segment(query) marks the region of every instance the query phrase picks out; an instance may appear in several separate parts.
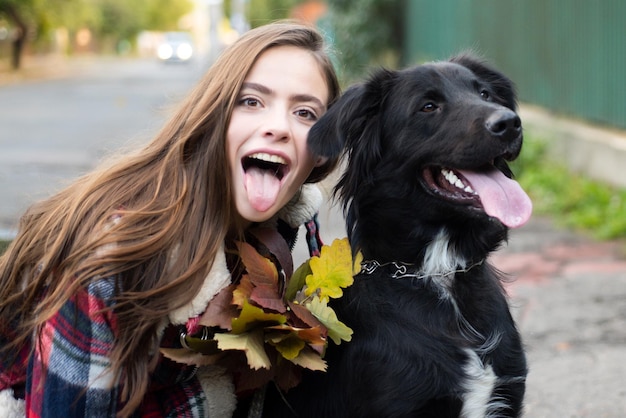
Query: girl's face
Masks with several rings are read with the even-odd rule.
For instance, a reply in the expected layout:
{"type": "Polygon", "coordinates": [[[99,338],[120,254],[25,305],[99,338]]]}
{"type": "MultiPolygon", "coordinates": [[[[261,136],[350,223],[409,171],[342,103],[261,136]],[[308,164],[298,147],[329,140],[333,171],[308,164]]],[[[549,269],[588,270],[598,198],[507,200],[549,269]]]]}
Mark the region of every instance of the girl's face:
{"type": "Polygon", "coordinates": [[[293,196],[306,179],[316,164],[323,161],[316,161],[307,148],[307,135],[310,128],[325,112],[328,99],[328,86],[318,64],[308,51],[292,46],[279,46],[267,50],[261,54],[245,79],[232,114],[226,137],[227,156],[229,160],[236,208],[240,216],[247,222],[261,222],[267,220],[277,213],[293,196]]]}

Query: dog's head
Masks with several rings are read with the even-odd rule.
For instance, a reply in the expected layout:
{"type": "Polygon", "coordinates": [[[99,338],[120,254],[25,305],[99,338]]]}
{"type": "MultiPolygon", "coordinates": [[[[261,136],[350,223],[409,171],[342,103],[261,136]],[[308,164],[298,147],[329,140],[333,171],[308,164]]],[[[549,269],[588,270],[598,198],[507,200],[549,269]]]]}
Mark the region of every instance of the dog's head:
{"type": "Polygon", "coordinates": [[[334,157],[345,151],[348,158],[346,169],[335,189],[348,214],[348,231],[352,242],[361,250],[375,244],[375,254],[385,250],[392,254],[403,241],[429,241],[443,229],[452,240],[462,241],[470,233],[489,228],[493,237],[482,245],[487,252],[506,237],[507,227],[519,227],[529,218],[531,209],[530,200],[514,180],[506,162],[518,157],[522,144],[522,124],[516,112],[516,97],[512,82],[502,74],[469,55],[460,55],[448,61],[426,64],[399,71],[380,70],[364,83],[351,87],[312,128],[309,135],[309,148],[317,155],[334,157]],[[395,242],[383,243],[390,234],[395,236],[395,242]]]}

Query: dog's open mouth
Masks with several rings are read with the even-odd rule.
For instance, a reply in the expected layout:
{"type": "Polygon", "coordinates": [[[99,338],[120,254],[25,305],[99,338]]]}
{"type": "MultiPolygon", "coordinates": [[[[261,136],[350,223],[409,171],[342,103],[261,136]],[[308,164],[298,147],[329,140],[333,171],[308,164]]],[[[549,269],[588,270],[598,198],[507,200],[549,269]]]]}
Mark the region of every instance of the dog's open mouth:
{"type": "Polygon", "coordinates": [[[288,162],[281,156],[260,152],[249,155],[242,159],[242,167],[245,173],[245,186],[249,201],[257,211],[265,211],[275,203],[280,191],[281,181],[285,176],[289,170],[288,162]]]}
{"type": "Polygon", "coordinates": [[[464,170],[441,167],[428,167],[423,170],[423,177],[426,184],[435,195],[458,204],[481,209],[487,214],[498,219],[505,225],[511,228],[519,227],[528,221],[532,212],[532,203],[527,195],[516,181],[506,176],[499,170],[490,164],[475,170],[464,170]]]}

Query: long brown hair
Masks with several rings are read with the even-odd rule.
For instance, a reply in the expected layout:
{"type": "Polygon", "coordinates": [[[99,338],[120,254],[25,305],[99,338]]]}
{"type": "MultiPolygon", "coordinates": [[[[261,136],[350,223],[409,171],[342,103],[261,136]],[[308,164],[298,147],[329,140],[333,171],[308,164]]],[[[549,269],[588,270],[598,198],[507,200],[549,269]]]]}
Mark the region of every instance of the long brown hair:
{"type": "MultiPolygon", "coordinates": [[[[0,349],[0,355],[4,356],[23,345],[79,289],[95,278],[117,276],[122,287],[114,302],[119,331],[111,356],[113,374],[121,378],[127,403],[120,415],[130,414],[140,403],[147,389],[149,372],[158,359],[158,332],[169,312],[188,303],[198,292],[233,221],[229,169],[225,148],[226,131],[234,105],[244,79],[260,54],[271,47],[289,45],[305,48],[316,58],[329,88],[329,105],[338,97],[340,89],[321,35],[313,28],[290,22],[276,22],[250,31],[225,50],[159,133],[142,149],[111,162],[84,176],[56,195],[32,206],[21,219],[17,236],[0,260],[0,331],[11,329],[16,339],[0,349]]],[[[320,181],[335,167],[337,160],[330,160],[324,166],[315,168],[307,181],[320,181]]]]}

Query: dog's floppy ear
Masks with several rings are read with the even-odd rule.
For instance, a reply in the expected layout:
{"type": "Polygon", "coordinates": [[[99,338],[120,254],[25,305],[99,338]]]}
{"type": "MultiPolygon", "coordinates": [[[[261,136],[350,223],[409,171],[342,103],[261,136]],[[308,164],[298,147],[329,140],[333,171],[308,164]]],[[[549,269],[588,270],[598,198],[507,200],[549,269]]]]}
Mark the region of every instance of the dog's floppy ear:
{"type": "Polygon", "coordinates": [[[500,72],[491,67],[482,60],[475,56],[469,53],[463,53],[451,58],[450,61],[461,65],[472,71],[475,75],[489,84],[492,88],[497,97],[498,102],[515,111],[517,106],[516,92],[514,84],[510,79],[500,72]]]}
{"type": "Polygon", "coordinates": [[[349,141],[353,140],[354,135],[363,130],[367,120],[366,115],[378,108],[379,100],[372,96],[372,100],[367,100],[368,92],[367,84],[355,84],[347,89],[344,93],[329,109],[323,116],[310,130],[308,136],[308,147],[313,154],[331,158],[336,158],[343,152],[349,141]]]}
{"type": "Polygon", "coordinates": [[[373,75],[364,83],[351,86],[311,129],[308,135],[308,146],[313,155],[336,158],[345,151],[348,155],[350,168],[343,176],[340,182],[342,189],[340,194],[346,197],[352,196],[355,188],[361,182],[366,182],[371,175],[372,164],[379,159],[381,153],[380,124],[380,113],[384,100],[385,92],[389,90],[388,84],[394,77],[395,72],[382,69],[373,75]]]}

